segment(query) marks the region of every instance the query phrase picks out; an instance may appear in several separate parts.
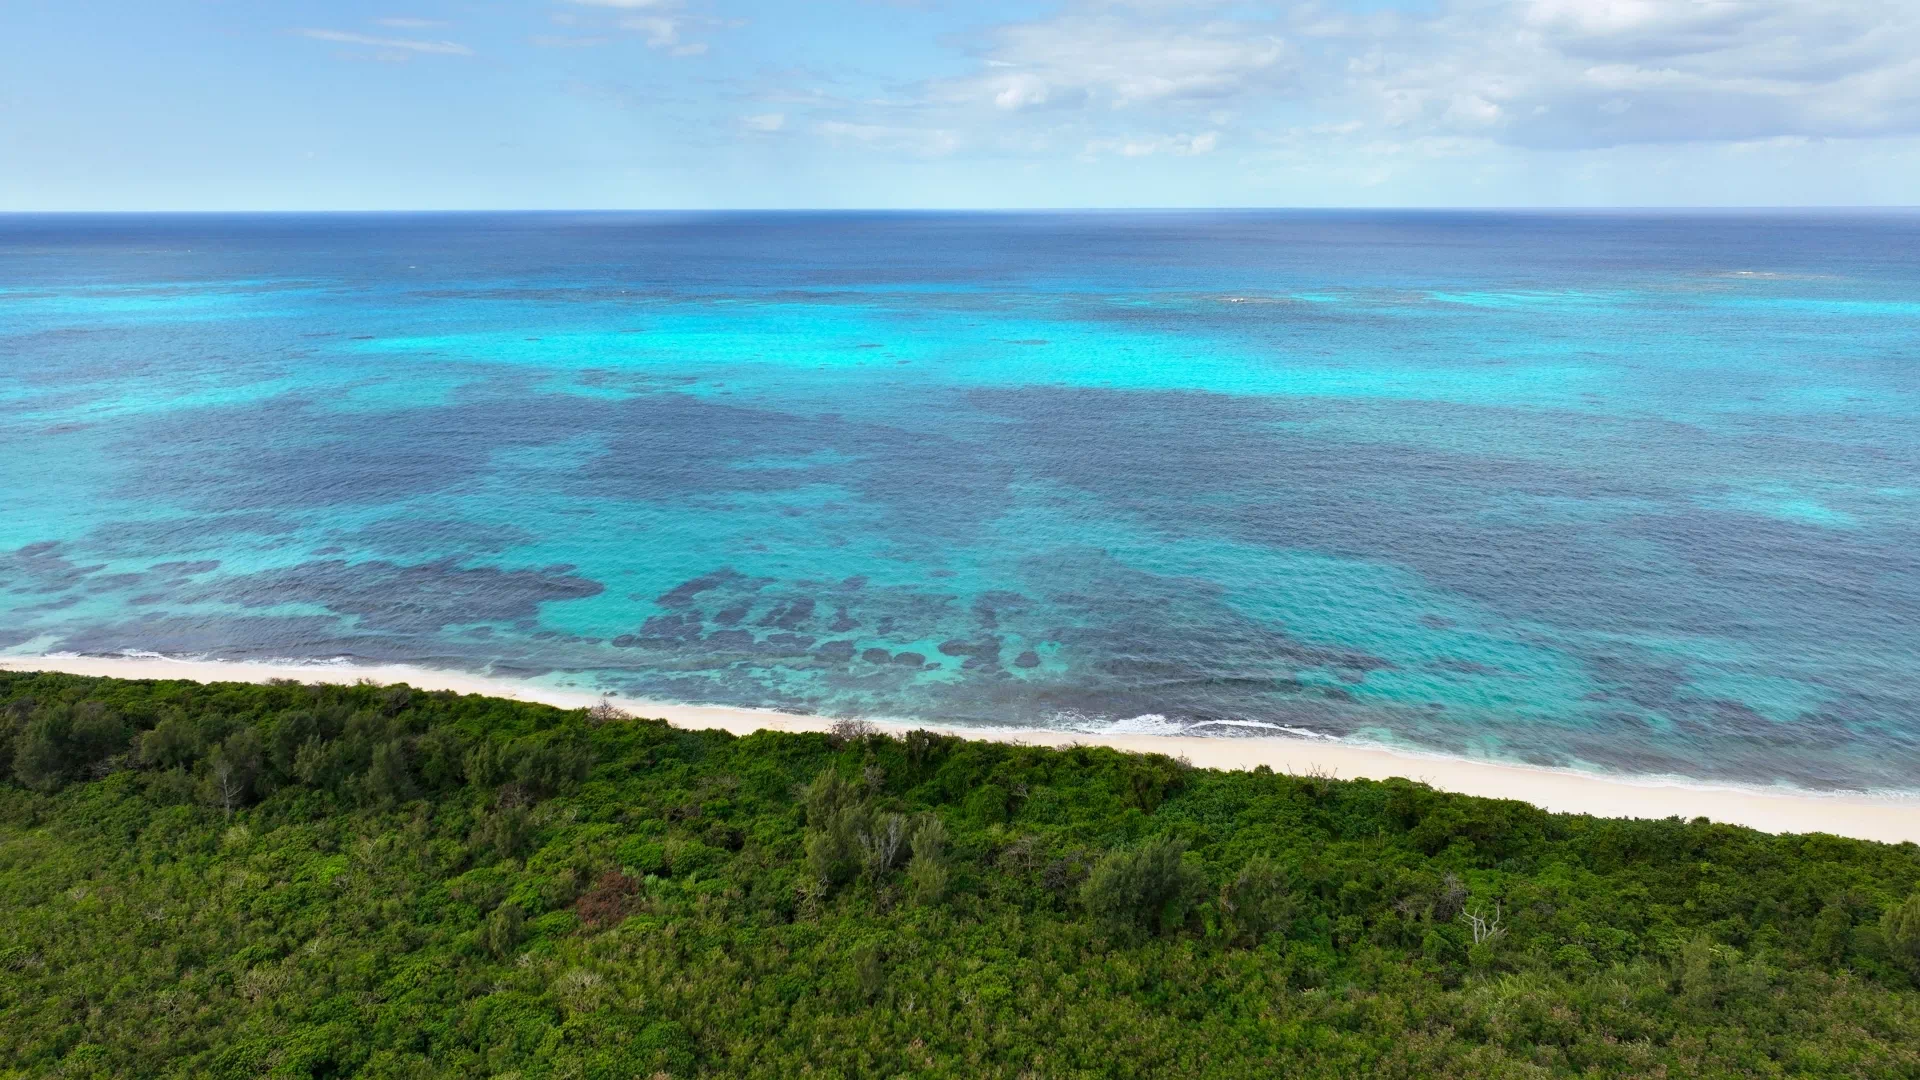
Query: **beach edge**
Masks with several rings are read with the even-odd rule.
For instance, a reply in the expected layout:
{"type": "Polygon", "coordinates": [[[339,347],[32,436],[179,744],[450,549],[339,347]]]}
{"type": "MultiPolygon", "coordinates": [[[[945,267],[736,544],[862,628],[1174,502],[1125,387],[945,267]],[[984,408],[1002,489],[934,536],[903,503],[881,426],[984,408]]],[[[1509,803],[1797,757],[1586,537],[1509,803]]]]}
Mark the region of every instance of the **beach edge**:
{"type": "MultiPolygon", "coordinates": [[[[1820,833],[1891,843],[1920,842],[1920,796],[1810,792],[1786,788],[1745,787],[1657,777],[1629,777],[1417,753],[1332,740],[1274,736],[1219,738],[1174,735],[1096,734],[1035,728],[965,726],[874,718],[875,727],[891,732],[919,728],[965,738],[1050,747],[1097,745],[1130,752],[1174,755],[1206,769],[1246,770],[1264,765],[1278,772],[1373,780],[1402,777],[1461,795],[1520,800],[1553,812],[1613,818],[1704,818],[1772,833],[1820,833]]],[[[311,683],[404,683],[420,690],[484,695],[572,709],[608,702],[636,717],[659,719],[686,729],[721,729],[740,736],[762,731],[827,732],[837,718],[752,708],[645,701],[503,678],[398,664],[178,659],[156,655],[107,656],[42,654],[0,656],[0,672],[43,672],[137,680],[258,683],[281,678],[311,683]]]]}

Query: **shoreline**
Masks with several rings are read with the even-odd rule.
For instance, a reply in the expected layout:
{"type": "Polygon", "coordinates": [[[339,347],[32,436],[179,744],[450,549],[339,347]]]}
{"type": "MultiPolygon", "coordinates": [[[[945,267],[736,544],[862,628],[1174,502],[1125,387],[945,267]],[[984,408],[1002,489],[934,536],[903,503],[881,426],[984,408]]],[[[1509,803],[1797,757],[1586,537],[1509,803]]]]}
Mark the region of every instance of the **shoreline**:
{"type": "MultiPolygon", "coordinates": [[[[1453,793],[1524,801],[1554,812],[1642,818],[1701,817],[1776,833],[1820,832],[1888,843],[1920,842],[1920,796],[1818,793],[1784,788],[1745,787],[1656,777],[1634,778],[1417,753],[1329,740],[1264,736],[1231,738],[1167,735],[1091,734],[1050,729],[973,727],[920,722],[873,720],[882,730],[927,729],[967,738],[1047,746],[1098,745],[1131,752],[1183,756],[1198,767],[1245,770],[1264,764],[1278,772],[1322,772],[1339,779],[1404,777],[1453,793]]],[[[40,671],[130,679],[247,682],[287,679],[321,683],[405,683],[421,690],[444,690],[546,704],[567,709],[589,707],[606,699],[636,717],[661,719],[682,728],[719,728],[741,736],[757,731],[824,732],[835,718],[784,713],[776,710],[642,701],[500,678],[392,664],[183,660],[158,656],[0,655],[0,671],[40,671]]]]}

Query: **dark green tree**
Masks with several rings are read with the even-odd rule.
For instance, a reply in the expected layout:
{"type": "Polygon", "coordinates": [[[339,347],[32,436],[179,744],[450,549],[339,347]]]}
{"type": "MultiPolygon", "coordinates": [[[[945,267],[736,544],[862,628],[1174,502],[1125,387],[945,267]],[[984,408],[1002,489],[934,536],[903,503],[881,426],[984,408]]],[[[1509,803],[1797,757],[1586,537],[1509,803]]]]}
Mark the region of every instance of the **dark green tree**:
{"type": "Polygon", "coordinates": [[[1887,947],[1897,963],[1904,967],[1916,981],[1920,981],[1920,891],[1916,891],[1901,902],[1889,908],[1883,915],[1881,927],[1887,947]]]}

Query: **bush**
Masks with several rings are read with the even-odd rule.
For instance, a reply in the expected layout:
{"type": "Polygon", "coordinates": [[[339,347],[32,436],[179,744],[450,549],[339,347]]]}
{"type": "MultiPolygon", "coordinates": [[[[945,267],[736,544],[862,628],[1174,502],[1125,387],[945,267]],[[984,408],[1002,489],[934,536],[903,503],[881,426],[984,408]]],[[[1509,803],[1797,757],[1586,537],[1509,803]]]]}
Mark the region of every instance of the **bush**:
{"type": "Polygon", "coordinates": [[[1112,852],[1097,862],[1082,889],[1082,900],[1090,914],[1112,932],[1128,936],[1143,930],[1158,936],[1183,926],[1191,907],[1205,886],[1204,872],[1187,855],[1184,840],[1165,836],[1149,840],[1134,849],[1112,852]]]}
{"type": "Polygon", "coordinates": [[[15,776],[21,784],[36,791],[47,792],[58,790],[67,780],[75,758],[71,748],[71,715],[65,710],[49,710],[33,717],[14,744],[13,760],[15,776]]]}
{"type": "Polygon", "coordinates": [[[876,815],[867,815],[858,836],[864,871],[875,884],[883,881],[907,851],[907,824],[905,816],[896,812],[876,815]]]}
{"type": "Polygon", "coordinates": [[[983,824],[1004,824],[1009,818],[1008,809],[1009,795],[1005,788],[991,783],[981,785],[970,793],[965,804],[969,818],[983,824]]]}
{"type": "Polygon", "coordinates": [[[127,750],[128,738],[127,728],[119,716],[98,702],[84,701],[76,705],[57,703],[34,710],[12,748],[15,777],[26,787],[45,792],[55,791],[89,768],[127,750]]]}
{"type": "Polygon", "coordinates": [[[615,855],[622,865],[643,876],[650,875],[666,876],[670,872],[667,850],[661,842],[645,837],[635,837],[622,844],[615,855]]]}
{"type": "Polygon", "coordinates": [[[608,871],[600,876],[590,888],[575,902],[575,913],[585,925],[597,928],[614,925],[630,913],[635,905],[640,888],[640,883],[617,871],[608,871]]]}
{"type": "Polygon", "coordinates": [[[577,731],[564,730],[518,740],[512,748],[516,761],[513,772],[515,781],[538,799],[572,789],[587,776],[592,764],[591,749],[577,731]]]}
{"type": "Polygon", "coordinates": [[[530,816],[524,808],[508,807],[487,815],[476,830],[472,839],[475,849],[489,852],[501,860],[514,860],[524,854],[531,843],[533,830],[530,816]]]}
{"type": "Polygon", "coordinates": [[[918,905],[931,905],[937,903],[945,897],[949,884],[950,872],[943,862],[915,854],[907,866],[907,879],[910,898],[918,905]]]}
{"type": "Polygon", "coordinates": [[[946,895],[950,878],[946,849],[949,834],[939,817],[929,814],[920,817],[913,826],[909,842],[912,855],[907,868],[908,895],[915,904],[925,905],[937,904],[946,895]]]}
{"type": "Polygon", "coordinates": [[[1841,900],[1834,900],[1827,903],[1815,918],[1810,936],[1809,951],[1814,958],[1831,965],[1841,962],[1851,943],[1853,921],[1850,905],[1841,900]]]}
{"type": "Polygon", "coordinates": [[[851,745],[858,745],[881,735],[880,729],[869,721],[858,719],[840,719],[832,722],[828,734],[830,743],[836,750],[851,745]]]}
{"type": "Polygon", "coordinates": [[[927,814],[921,816],[915,824],[910,841],[911,851],[914,857],[944,864],[946,856],[945,850],[950,836],[939,816],[927,814]]]}
{"type": "Polygon", "coordinates": [[[806,864],[811,876],[824,886],[838,885],[850,880],[861,864],[861,852],[857,838],[864,816],[857,807],[844,807],[834,812],[817,827],[808,829],[805,840],[806,864]]]}
{"type": "Polygon", "coordinates": [[[1229,940],[1256,945],[1269,934],[1283,930],[1292,918],[1294,907],[1285,872],[1271,858],[1260,856],[1250,861],[1221,891],[1220,909],[1229,940]]]}
{"type": "Polygon", "coordinates": [[[858,805],[862,794],[858,787],[843,778],[834,767],[830,766],[820,772],[800,793],[801,801],[806,813],[807,825],[816,828],[825,828],[841,811],[858,805]]]}
{"type": "Polygon", "coordinates": [[[490,913],[483,927],[481,938],[483,946],[496,957],[505,957],[513,952],[524,935],[525,914],[520,907],[514,904],[503,904],[490,913]]]}
{"type": "Polygon", "coordinates": [[[374,751],[371,763],[363,778],[365,796],[373,806],[391,806],[415,797],[417,791],[410,765],[408,745],[404,740],[394,739],[381,743],[374,751]]]}
{"type": "Polygon", "coordinates": [[[1898,964],[1902,965],[1916,981],[1920,981],[1920,891],[1916,891],[1899,904],[1891,908],[1882,916],[1881,929],[1886,948],[1898,964]]]}
{"type": "Polygon", "coordinates": [[[208,805],[220,807],[227,814],[253,800],[265,761],[264,745],[253,728],[242,728],[231,735],[206,758],[202,798],[208,805]]]}
{"type": "Polygon", "coordinates": [[[144,734],[139,741],[137,756],[141,764],[151,767],[166,769],[190,766],[198,760],[203,750],[203,738],[198,726],[189,721],[181,714],[174,712],[144,734]]]}

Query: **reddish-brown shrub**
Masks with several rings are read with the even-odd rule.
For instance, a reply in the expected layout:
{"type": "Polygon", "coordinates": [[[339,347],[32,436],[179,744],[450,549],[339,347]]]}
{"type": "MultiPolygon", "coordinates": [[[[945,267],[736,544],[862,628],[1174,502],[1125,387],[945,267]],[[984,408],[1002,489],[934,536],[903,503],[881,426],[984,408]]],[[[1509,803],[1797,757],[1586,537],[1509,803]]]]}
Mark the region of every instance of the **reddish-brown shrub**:
{"type": "Polygon", "coordinates": [[[641,888],[640,883],[618,871],[607,871],[576,901],[575,910],[583,924],[596,928],[615,925],[633,911],[641,888]]]}

